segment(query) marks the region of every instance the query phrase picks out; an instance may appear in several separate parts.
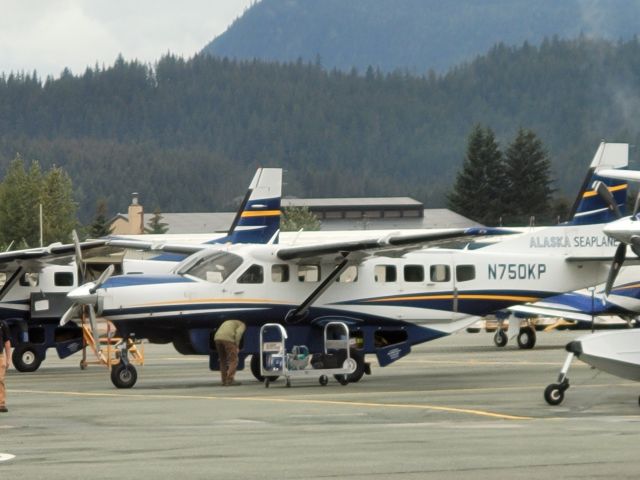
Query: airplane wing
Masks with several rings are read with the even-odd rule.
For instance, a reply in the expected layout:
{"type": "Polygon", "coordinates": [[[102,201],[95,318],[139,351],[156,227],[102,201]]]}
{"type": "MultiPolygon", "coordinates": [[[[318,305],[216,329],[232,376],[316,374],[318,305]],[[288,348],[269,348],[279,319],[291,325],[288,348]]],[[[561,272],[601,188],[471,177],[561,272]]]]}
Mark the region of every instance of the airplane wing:
{"type": "MultiPolygon", "coordinates": [[[[67,244],[55,243],[45,247],[41,247],[28,249],[8,251],[0,253],[0,271],[7,271],[16,269],[19,266],[27,266],[33,269],[39,269],[44,265],[65,263],[75,256],[76,250],[76,244],[67,244]]],[[[94,240],[79,243],[80,249],[84,252],[97,248],[102,247],[106,244],[106,240],[94,240]]]]}
{"type": "MultiPolygon", "coordinates": [[[[573,310],[567,310],[556,308],[537,306],[529,304],[523,305],[515,305],[508,308],[509,311],[517,313],[555,318],[561,318],[584,322],[592,322],[592,315],[573,310]]],[[[599,318],[596,314],[595,318],[599,318]]]]}
{"type": "Polygon", "coordinates": [[[403,253],[410,249],[426,245],[432,246],[456,239],[479,236],[512,234],[517,232],[508,229],[477,227],[470,228],[446,229],[420,234],[392,234],[382,237],[351,241],[335,242],[311,245],[278,248],[276,255],[282,260],[288,260],[327,256],[343,255],[354,252],[365,254],[376,253],[394,256],[399,252],[403,253]]]}

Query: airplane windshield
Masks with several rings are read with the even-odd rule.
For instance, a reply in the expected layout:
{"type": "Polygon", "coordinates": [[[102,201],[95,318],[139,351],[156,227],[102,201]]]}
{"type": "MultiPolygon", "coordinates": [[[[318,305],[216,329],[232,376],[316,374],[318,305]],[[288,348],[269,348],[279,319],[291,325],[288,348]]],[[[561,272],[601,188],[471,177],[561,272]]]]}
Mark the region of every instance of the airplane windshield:
{"type": "Polygon", "coordinates": [[[226,252],[202,252],[202,254],[195,256],[190,261],[183,264],[177,271],[178,274],[194,276],[213,283],[221,283],[234,271],[241,265],[243,260],[240,256],[226,252]]]}

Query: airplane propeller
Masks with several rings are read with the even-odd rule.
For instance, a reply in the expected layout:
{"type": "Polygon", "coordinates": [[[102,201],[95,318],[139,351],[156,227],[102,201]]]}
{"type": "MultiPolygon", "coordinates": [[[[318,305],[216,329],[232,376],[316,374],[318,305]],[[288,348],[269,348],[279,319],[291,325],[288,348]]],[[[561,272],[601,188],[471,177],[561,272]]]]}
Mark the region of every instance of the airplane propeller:
{"type": "Polygon", "coordinates": [[[69,293],[67,296],[73,300],[71,307],[62,315],[59,326],[63,326],[71,320],[79,315],[85,306],[88,310],[90,326],[94,336],[97,336],[97,331],[96,314],[95,310],[97,306],[97,299],[96,292],[98,288],[108,280],[113,273],[115,268],[112,263],[100,276],[95,282],[90,282],[77,288],[69,293]]]}

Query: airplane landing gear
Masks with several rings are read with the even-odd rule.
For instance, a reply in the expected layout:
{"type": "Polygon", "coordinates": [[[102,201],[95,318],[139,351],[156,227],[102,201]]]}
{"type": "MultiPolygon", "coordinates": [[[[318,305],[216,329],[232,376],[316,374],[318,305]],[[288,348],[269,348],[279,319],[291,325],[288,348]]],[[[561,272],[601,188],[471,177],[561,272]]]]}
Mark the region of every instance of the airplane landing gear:
{"type": "Polygon", "coordinates": [[[525,326],[521,328],[517,337],[518,346],[522,349],[531,349],[535,346],[536,340],[536,334],[535,329],[531,326],[525,326]]]}
{"type": "Polygon", "coordinates": [[[493,339],[494,343],[497,347],[503,347],[507,345],[508,339],[507,335],[504,331],[503,329],[499,328],[497,329],[493,339]]]}
{"type": "Polygon", "coordinates": [[[137,380],[137,372],[134,366],[130,364],[125,364],[121,363],[112,367],[111,372],[111,380],[114,386],[121,389],[128,388],[132,388],[135,384],[137,380]]]}
{"type": "Polygon", "coordinates": [[[569,387],[569,381],[567,377],[567,373],[575,354],[571,351],[567,357],[560,372],[558,379],[558,383],[551,384],[546,387],[544,394],[545,401],[550,405],[555,406],[560,404],[564,399],[564,393],[569,387]]]}
{"type": "Polygon", "coordinates": [[[44,359],[44,355],[31,345],[27,343],[23,344],[18,344],[12,354],[12,362],[17,371],[22,372],[33,372],[38,369],[44,359]]]}

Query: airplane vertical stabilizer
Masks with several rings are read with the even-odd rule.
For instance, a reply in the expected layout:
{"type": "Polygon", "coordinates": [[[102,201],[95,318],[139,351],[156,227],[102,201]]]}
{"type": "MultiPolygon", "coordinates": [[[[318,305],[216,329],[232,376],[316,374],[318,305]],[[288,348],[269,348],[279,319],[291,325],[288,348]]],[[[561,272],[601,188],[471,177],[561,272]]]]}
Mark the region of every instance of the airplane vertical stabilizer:
{"type": "Polygon", "coordinates": [[[591,164],[572,209],[569,224],[576,225],[609,223],[617,219],[616,215],[609,207],[608,203],[594,190],[596,182],[600,181],[607,187],[620,211],[624,215],[627,191],[627,181],[601,177],[597,174],[597,170],[610,169],[622,169],[628,167],[628,155],[629,145],[625,143],[611,143],[601,142],[591,164]]]}
{"type": "Polygon", "coordinates": [[[269,242],[280,229],[280,211],[282,188],[282,168],[259,168],[252,181],[227,235],[222,238],[213,240],[206,243],[255,243],[264,244],[269,242]]]}

